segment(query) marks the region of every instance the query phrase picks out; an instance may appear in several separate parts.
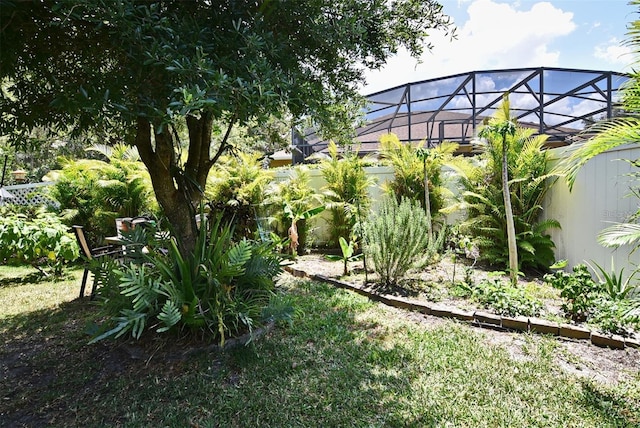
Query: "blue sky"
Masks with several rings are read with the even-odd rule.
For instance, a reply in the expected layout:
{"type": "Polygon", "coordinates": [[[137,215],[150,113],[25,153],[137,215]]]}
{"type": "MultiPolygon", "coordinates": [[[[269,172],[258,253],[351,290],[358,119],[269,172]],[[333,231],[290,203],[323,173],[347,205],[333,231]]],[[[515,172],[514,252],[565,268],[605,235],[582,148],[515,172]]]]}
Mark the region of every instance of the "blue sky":
{"type": "Polygon", "coordinates": [[[550,0],[546,1],[528,0],[513,1],[497,0],[440,0],[446,14],[452,17],[457,27],[458,38],[452,41],[443,34],[433,33],[429,38],[435,49],[424,54],[420,65],[405,52],[401,52],[390,60],[382,70],[367,73],[367,85],[361,92],[367,94],[406,83],[472,71],[527,67],[548,67],[579,68],[609,71],[628,72],[633,58],[621,43],[626,39],[627,23],[640,18],[639,8],[630,6],[627,0],[550,0]]]}

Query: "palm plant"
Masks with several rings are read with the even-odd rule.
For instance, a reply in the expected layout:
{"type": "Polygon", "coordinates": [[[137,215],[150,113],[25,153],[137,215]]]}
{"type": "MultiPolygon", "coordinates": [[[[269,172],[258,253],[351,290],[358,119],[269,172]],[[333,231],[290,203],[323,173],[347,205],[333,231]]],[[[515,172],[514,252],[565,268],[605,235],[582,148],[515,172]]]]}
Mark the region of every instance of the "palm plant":
{"type": "Polygon", "coordinates": [[[370,198],[367,189],[375,183],[373,178],[367,175],[364,169],[364,160],[359,157],[357,151],[346,150],[341,159],[338,154],[338,147],[334,142],[330,142],[328,149],[330,158],[321,162],[321,170],[326,183],[324,194],[327,209],[331,212],[330,232],[329,243],[338,246],[340,236],[352,236],[360,214],[368,211],[370,204],[370,198]]]}
{"type": "Polygon", "coordinates": [[[234,220],[236,224],[236,233],[242,236],[251,237],[257,229],[256,216],[256,208],[264,202],[267,188],[274,176],[273,171],[264,168],[260,159],[261,155],[240,152],[236,155],[220,157],[219,167],[212,171],[208,179],[205,194],[214,211],[223,213],[227,221],[234,220]]]}
{"type": "Polygon", "coordinates": [[[153,193],[149,176],[142,163],[123,155],[128,151],[110,148],[107,150],[103,148],[100,152],[113,156],[106,161],[95,159],[81,159],[77,160],[61,159],[63,167],[60,171],[50,171],[48,178],[57,181],[51,190],[51,195],[60,205],[65,224],[81,224],[85,227],[89,240],[95,244],[101,241],[102,237],[113,233],[116,217],[131,217],[143,214],[157,213],[158,209],[153,193]]]}
{"type": "Polygon", "coordinates": [[[547,171],[548,156],[543,146],[547,136],[533,136],[533,130],[515,126],[512,134],[510,125],[501,126],[508,117],[508,104],[504,104],[485,134],[488,138],[482,154],[473,162],[455,165],[462,186],[465,190],[462,195],[463,202],[452,206],[444,211],[450,211],[457,207],[466,209],[468,217],[461,227],[472,235],[480,250],[481,257],[493,264],[508,266],[514,281],[520,267],[547,268],[554,260],[553,243],[546,231],[550,228],[560,227],[558,222],[551,219],[540,222],[538,218],[542,210],[542,201],[556,175],[547,171]],[[510,246],[509,232],[510,228],[516,247],[510,246]],[[512,211],[510,216],[504,205],[510,205],[512,211]],[[509,194],[507,199],[504,194],[505,186],[509,194]],[[507,177],[505,181],[505,168],[507,177]]]}
{"type": "Polygon", "coordinates": [[[384,161],[392,166],[394,170],[394,180],[384,184],[383,188],[387,194],[395,196],[398,200],[405,197],[415,201],[420,201],[431,224],[431,218],[437,216],[444,205],[446,196],[450,193],[445,186],[442,170],[443,166],[449,166],[460,163],[460,159],[453,157],[459,145],[451,142],[444,142],[432,148],[424,148],[425,140],[419,142],[415,147],[409,144],[403,144],[395,134],[390,133],[380,137],[381,155],[384,161]]]}

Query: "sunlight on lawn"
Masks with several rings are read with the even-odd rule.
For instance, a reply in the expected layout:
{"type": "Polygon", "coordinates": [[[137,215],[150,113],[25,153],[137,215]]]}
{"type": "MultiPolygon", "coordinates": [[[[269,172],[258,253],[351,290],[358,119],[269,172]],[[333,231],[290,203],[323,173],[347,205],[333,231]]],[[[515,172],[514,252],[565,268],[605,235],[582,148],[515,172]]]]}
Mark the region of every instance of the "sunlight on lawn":
{"type": "Polygon", "coordinates": [[[82,273],[82,268],[67,268],[61,278],[45,277],[35,269],[26,267],[1,266],[0,271],[0,314],[0,319],[19,314],[55,307],[64,302],[68,302],[78,297],[82,273]]]}

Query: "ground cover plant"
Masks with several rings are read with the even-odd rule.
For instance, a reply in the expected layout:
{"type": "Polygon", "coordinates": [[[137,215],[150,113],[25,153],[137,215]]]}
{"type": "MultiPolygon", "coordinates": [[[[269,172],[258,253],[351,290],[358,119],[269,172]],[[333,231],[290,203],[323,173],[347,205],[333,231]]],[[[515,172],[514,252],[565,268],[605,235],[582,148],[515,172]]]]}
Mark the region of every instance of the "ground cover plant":
{"type": "MultiPolygon", "coordinates": [[[[251,426],[278,427],[301,426],[450,426],[633,427],[640,421],[640,377],[637,370],[620,371],[619,381],[607,384],[571,376],[558,368],[557,355],[578,364],[555,340],[526,336],[518,344],[520,358],[514,358],[511,348],[490,343],[490,332],[477,331],[453,322],[438,322],[380,305],[360,296],[319,283],[283,278],[278,288],[302,314],[291,324],[281,325],[250,346],[231,349],[223,353],[198,349],[197,345],[173,337],[163,340],[151,335],[138,342],[123,340],[87,345],[86,325],[96,317],[95,307],[84,300],[75,300],[81,270],[62,282],[31,283],[28,270],[0,267],[0,358],[3,368],[0,420],[8,426],[150,426],[251,426]],[[10,305],[16,295],[22,295],[30,304],[10,305]]],[[[621,353],[609,351],[611,361],[621,353]]]]}

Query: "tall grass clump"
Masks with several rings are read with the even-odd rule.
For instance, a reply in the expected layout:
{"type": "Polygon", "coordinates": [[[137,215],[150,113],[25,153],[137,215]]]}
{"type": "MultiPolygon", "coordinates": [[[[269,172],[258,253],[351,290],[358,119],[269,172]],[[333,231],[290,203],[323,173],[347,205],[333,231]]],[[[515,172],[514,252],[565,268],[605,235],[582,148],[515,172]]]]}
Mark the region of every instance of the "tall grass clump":
{"type": "Polygon", "coordinates": [[[380,210],[365,223],[365,243],[364,250],[369,260],[373,261],[374,269],[378,274],[382,287],[395,286],[406,275],[409,270],[425,260],[429,255],[429,251],[425,251],[428,247],[429,241],[427,233],[428,223],[424,212],[419,203],[403,198],[399,203],[393,197],[386,197],[382,202],[380,210]]]}

